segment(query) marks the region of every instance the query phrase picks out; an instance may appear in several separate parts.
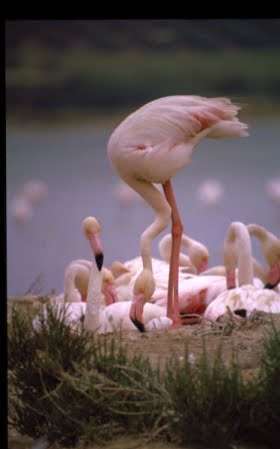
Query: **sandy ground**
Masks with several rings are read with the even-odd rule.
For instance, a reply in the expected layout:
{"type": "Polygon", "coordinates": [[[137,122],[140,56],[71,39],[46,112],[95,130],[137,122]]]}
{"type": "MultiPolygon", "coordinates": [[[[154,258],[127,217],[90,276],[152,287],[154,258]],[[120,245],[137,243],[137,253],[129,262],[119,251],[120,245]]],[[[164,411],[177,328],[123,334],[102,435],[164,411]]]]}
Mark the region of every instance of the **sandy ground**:
{"type": "MultiPolygon", "coordinates": [[[[137,332],[124,333],[115,341],[127,344],[128,355],[132,356],[137,353],[149,358],[154,367],[159,365],[162,370],[166,361],[173,352],[180,362],[184,357],[184,344],[187,337],[189,345],[189,355],[193,363],[197,362],[203,350],[203,334],[207,351],[207,355],[210,362],[215,353],[215,349],[222,343],[223,347],[223,359],[226,364],[230,363],[232,356],[232,349],[235,348],[243,375],[246,380],[258,374],[263,346],[263,337],[271,327],[271,318],[278,329],[280,325],[280,315],[269,315],[259,312],[254,315],[249,319],[232,320],[230,317],[223,325],[213,324],[203,321],[199,324],[178,327],[167,331],[142,334],[137,332]]],[[[160,442],[147,443],[141,439],[123,437],[106,444],[105,449],[179,449],[179,446],[160,442]]],[[[34,442],[28,438],[18,435],[14,430],[10,430],[8,436],[10,449],[19,449],[30,448],[34,442]]],[[[238,446],[234,449],[265,449],[264,446],[238,446]]],[[[100,337],[109,341],[114,338],[111,334],[100,337]]]]}
{"type": "MultiPolygon", "coordinates": [[[[185,353],[184,349],[186,340],[188,341],[189,353],[190,361],[195,364],[199,359],[203,351],[203,339],[206,346],[207,356],[210,362],[215,354],[218,347],[221,343],[223,348],[222,355],[223,360],[228,366],[232,359],[232,348],[236,350],[239,365],[242,369],[243,376],[246,380],[257,374],[260,364],[260,360],[263,348],[263,340],[264,336],[271,328],[271,318],[276,327],[280,328],[280,315],[275,314],[272,319],[268,314],[257,312],[249,319],[241,319],[237,321],[229,319],[223,324],[213,324],[203,321],[199,324],[183,326],[166,331],[156,331],[152,333],[127,333],[122,336],[121,342],[126,344],[129,357],[137,353],[149,358],[154,368],[159,364],[161,369],[163,369],[166,361],[172,353],[177,357],[179,361],[183,361],[185,353]]],[[[110,340],[113,338],[110,334],[100,338],[110,340]]]]}

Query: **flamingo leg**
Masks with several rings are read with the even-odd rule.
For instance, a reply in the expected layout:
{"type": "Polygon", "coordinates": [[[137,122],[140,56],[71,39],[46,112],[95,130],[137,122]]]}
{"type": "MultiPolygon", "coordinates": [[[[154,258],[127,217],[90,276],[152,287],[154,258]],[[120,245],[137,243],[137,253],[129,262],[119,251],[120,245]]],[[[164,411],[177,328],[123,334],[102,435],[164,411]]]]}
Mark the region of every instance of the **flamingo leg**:
{"type": "Polygon", "coordinates": [[[170,179],[163,184],[163,188],[166,199],[171,207],[172,213],[172,242],[170,263],[169,274],[168,291],[167,312],[167,316],[173,320],[174,325],[181,324],[180,314],[179,309],[178,277],[179,267],[179,257],[182,233],[183,233],[183,226],[180,217],[170,179]]]}

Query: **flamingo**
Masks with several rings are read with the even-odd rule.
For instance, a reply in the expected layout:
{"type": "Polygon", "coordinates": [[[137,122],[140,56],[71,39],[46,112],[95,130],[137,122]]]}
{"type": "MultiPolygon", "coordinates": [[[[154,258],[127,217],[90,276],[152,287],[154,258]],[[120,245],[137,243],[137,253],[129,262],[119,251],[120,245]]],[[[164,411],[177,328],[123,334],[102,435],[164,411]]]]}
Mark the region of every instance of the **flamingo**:
{"type": "MultiPolygon", "coordinates": [[[[94,261],[93,259],[90,275],[86,305],[85,318],[85,328],[99,334],[104,334],[121,330],[137,330],[130,317],[131,310],[135,308],[140,309],[143,320],[143,326],[146,325],[146,329],[163,329],[170,326],[172,322],[166,315],[166,310],[162,307],[148,302],[154,287],[154,281],[148,270],[144,270],[138,278],[134,286],[135,298],[131,301],[127,301],[114,303],[106,307],[102,307],[102,296],[101,292],[102,286],[102,274],[96,265],[96,256],[94,261]]],[[[93,217],[86,217],[83,221],[82,225],[86,238],[96,232],[98,221],[93,217]]],[[[92,247],[93,253],[95,257],[95,249],[92,247]]]]}
{"type": "MultiPolygon", "coordinates": [[[[183,234],[181,244],[188,250],[189,255],[180,252],[179,265],[179,281],[189,277],[188,273],[197,273],[204,269],[208,265],[209,254],[207,248],[201,243],[183,234]]],[[[142,269],[142,261],[141,256],[122,263],[119,261],[115,261],[111,264],[110,269],[115,279],[115,285],[117,289],[117,300],[125,300],[131,296],[133,291],[133,287],[136,280],[142,269]]],[[[156,289],[160,288],[167,289],[168,285],[169,266],[172,238],[171,234],[167,234],[159,241],[159,251],[163,261],[152,257],[153,273],[156,284],[156,289]]]]}
{"type": "MultiPolygon", "coordinates": [[[[179,309],[180,315],[193,314],[198,314],[202,315],[208,305],[217,295],[226,290],[226,280],[225,276],[199,276],[179,271],[179,309]]],[[[153,264],[155,260],[155,267],[153,273],[156,283],[156,288],[148,301],[166,309],[167,305],[168,283],[169,267],[166,263],[162,264],[163,261],[152,259],[153,264]]],[[[119,269],[116,265],[116,270],[119,270],[123,273],[115,279],[116,295],[117,301],[126,301],[133,296],[134,284],[141,272],[141,257],[137,258],[138,266],[138,270],[132,274],[125,264],[121,264],[119,269]]],[[[140,331],[144,331],[146,326],[144,325],[141,308],[140,306],[139,309],[135,308],[131,314],[134,324],[140,331]]],[[[190,324],[198,322],[200,318],[181,318],[182,324],[190,324]]],[[[182,266],[179,270],[185,270],[182,266]]],[[[133,259],[134,266],[135,268],[135,259],[133,259]]]]}
{"type": "Polygon", "coordinates": [[[209,207],[216,206],[220,204],[223,198],[224,194],[224,188],[222,184],[222,183],[217,180],[213,179],[208,179],[210,180],[206,180],[201,183],[197,190],[197,197],[200,202],[204,205],[209,207]]]}
{"type": "Polygon", "coordinates": [[[32,204],[38,204],[43,201],[46,197],[48,193],[48,188],[46,183],[40,180],[30,180],[23,185],[23,196],[32,204]]]}
{"type": "MultiPolygon", "coordinates": [[[[86,301],[87,295],[90,272],[92,263],[88,260],[84,259],[76,259],[69,263],[65,269],[64,282],[64,292],[56,297],[56,302],[75,302],[86,301]]],[[[104,296],[105,305],[109,305],[116,301],[116,290],[114,284],[114,279],[110,270],[102,266],[102,293],[104,296]]]]}
{"type": "MultiPolygon", "coordinates": [[[[179,306],[180,316],[191,314],[198,314],[202,315],[209,303],[219,294],[226,289],[226,280],[225,276],[197,276],[191,273],[185,272],[185,267],[179,266],[179,306]]],[[[142,259],[139,257],[123,263],[115,261],[111,266],[111,269],[115,277],[116,296],[118,302],[127,300],[133,296],[134,284],[142,270],[142,259]]],[[[169,266],[167,262],[152,258],[153,268],[153,274],[156,284],[156,288],[149,301],[150,302],[166,308],[167,302],[169,266]]],[[[144,324],[140,309],[131,314],[134,324],[143,332],[146,326],[144,324]]],[[[198,322],[200,318],[181,318],[182,324],[190,324],[198,322]]]]}
{"type": "Polygon", "coordinates": [[[278,285],[280,281],[280,241],[274,234],[270,232],[264,227],[260,225],[256,224],[250,224],[246,226],[251,236],[252,235],[259,239],[261,246],[263,254],[269,266],[269,271],[267,275],[267,282],[264,288],[273,289],[278,285]]]}
{"type": "Polygon", "coordinates": [[[179,171],[191,162],[190,157],[195,147],[204,137],[219,138],[239,136],[248,136],[247,125],[238,120],[237,114],[240,107],[233,104],[228,98],[207,98],[196,96],[170,96],[155,100],[141,107],[126,118],[113,132],[108,143],[108,157],[113,168],[125,182],[139,194],[154,209],[156,216],[155,220],[142,234],[140,240],[140,250],[142,261],[142,270],[137,279],[135,285],[146,271],[150,272],[151,282],[151,297],[155,288],[151,253],[152,241],[158,234],[166,228],[172,218],[172,245],[169,276],[168,291],[167,316],[172,320],[174,325],[181,323],[179,316],[178,275],[180,242],[183,230],[170,179],[179,171]],[[164,195],[152,184],[162,184],[164,195]]]}
{"type": "Polygon", "coordinates": [[[267,196],[278,206],[280,205],[280,177],[272,178],[267,181],[265,188],[267,196]]]}
{"type": "Polygon", "coordinates": [[[280,313],[280,295],[272,290],[257,287],[253,285],[253,273],[252,252],[250,235],[246,226],[240,222],[232,222],[227,232],[224,243],[224,258],[228,290],[217,296],[215,300],[210,303],[206,309],[204,315],[206,319],[217,320],[227,312],[227,306],[233,312],[245,309],[249,315],[255,309],[273,313],[280,313]],[[238,266],[238,273],[239,287],[231,287],[235,281],[234,269],[238,266]]]}
{"type": "MultiPolygon", "coordinates": [[[[77,273],[77,265],[79,265],[78,270],[80,277],[78,285],[79,286],[84,288],[87,283],[88,270],[87,272],[88,265],[88,261],[79,259],[79,264],[75,263],[69,265],[66,275],[68,291],[70,290],[70,299],[76,299],[76,301],[69,302],[65,302],[66,296],[64,294],[54,298],[52,302],[52,307],[63,313],[60,317],[64,316],[66,322],[74,326],[80,325],[86,311],[86,302],[79,300],[77,291],[72,297],[73,290],[78,290],[75,286],[75,278],[74,273],[77,273]]],[[[103,252],[100,235],[100,226],[96,219],[91,222],[91,226],[85,227],[84,232],[90,244],[91,249],[95,259],[95,263],[102,280],[103,276],[102,274],[103,258],[103,252]]],[[[34,318],[33,323],[34,329],[40,327],[40,320],[38,316],[34,318]]],[[[100,293],[101,301],[103,301],[102,289],[102,281],[101,282],[100,293]]],[[[47,314],[46,307],[44,313],[47,314]]],[[[103,307],[106,305],[103,303],[103,307]]]]}
{"type": "MultiPolygon", "coordinates": [[[[188,267],[188,272],[199,273],[203,272],[208,267],[209,254],[208,249],[202,243],[191,238],[184,234],[182,234],[181,241],[181,245],[188,251],[188,255],[183,253],[179,253],[179,266],[184,266],[188,267]]],[[[169,233],[162,238],[159,243],[159,252],[163,260],[170,262],[172,243],[172,234],[169,233]]]]}
{"type": "MultiPolygon", "coordinates": [[[[141,271],[142,259],[138,257],[123,264],[115,262],[113,272],[118,274],[114,280],[111,271],[111,282],[117,303],[103,309],[103,302],[96,302],[98,285],[95,283],[93,287],[89,285],[87,303],[91,297],[91,303],[95,305],[92,314],[92,324],[97,320],[100,325],[100,332],[105,333],[121,327],[128,330],[138,328],[141,332],[155,328],[166,329],[171,322],[170,318],[162,319],[166,312],[168,285],[169,264],[163,260],[152,259],[154,268],[154,278],[157,284],[155,292],[151,293],[153,284],[149,270],[141,271]],[[131,301],[135,291],[141,293],[131,301]],[[144,291],[144,296],[140,294],[144,291]]],[[[183,268],[179,266],[179,309],[181,314],[202,314],[210,302],[222,291],[226,290],[226,280],[224,276],[196,276],[190,273],[182,272],[183,268]]],[[[89,233],[87,228],[94,228],[96,220],[87,216],[83,224],[85,236],[89,233]]],[[[200,318],[182,318],[182,323],[191,324],[197,322],[200,318]]],[[[97,274],[96,269],[92,273],[92,284],[97,274]]]]}
{"type": "Polygon", "coordinates": [[[28,200],[22,195],[19,195],[12,199],[10,206],[11,215],[14,221],[18,224],[24,225],[25,224],[31,220],[33,216],[33,210],[32,206],[28,200]]]}

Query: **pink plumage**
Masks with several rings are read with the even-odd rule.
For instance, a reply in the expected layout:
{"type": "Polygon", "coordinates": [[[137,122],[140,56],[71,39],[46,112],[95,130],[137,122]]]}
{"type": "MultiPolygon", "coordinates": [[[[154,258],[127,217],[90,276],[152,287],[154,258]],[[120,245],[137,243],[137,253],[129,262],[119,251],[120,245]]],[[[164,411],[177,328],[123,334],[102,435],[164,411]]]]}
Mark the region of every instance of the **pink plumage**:
{"type": "Polygon", "coordinates": [[[173,237],[170,266],[167,315],[175,322],[179,322],[178,281],[178,274],[180,242],[183,229],[170,180],[180,170],[190,163],[190,157],[197,143],[203,138],[243,137],[248,135],[247,125],[239,121],[237,116],[240,106],[233,104],[228,98],[207,98],[196,96],[170,96],[155,100],[143,106],[128,116],[113,132],[108,143],[108,156],[113,168],[125,182],[139,194],[154,210],[156,214],[156,219],[143,233],[140,240],[140,248],[143,265],[143,270],[149,270],[152,275],[151,247],[153,239],[166,228],[172,218],[172,233],[173,237]],[[164,197],[153,184],[161,182],[164,192],[164,197]]]}

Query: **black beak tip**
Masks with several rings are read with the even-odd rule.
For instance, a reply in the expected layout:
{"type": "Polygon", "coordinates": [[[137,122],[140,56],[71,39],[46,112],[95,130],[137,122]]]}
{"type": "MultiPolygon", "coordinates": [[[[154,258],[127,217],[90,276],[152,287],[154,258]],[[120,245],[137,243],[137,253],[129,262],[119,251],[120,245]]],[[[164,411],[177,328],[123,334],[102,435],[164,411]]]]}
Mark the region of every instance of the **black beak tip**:
{"type": "Polygon", "coordinates": [[[268,283],[263,287],[266,289],[272,289],[276,286],[270,283],[268,283]]]}
{"type": "Polygon", "coordinates": [[[144,334],[145,330],[144,324],[139,321],[135,319],[130,318],[132,319],[131,320],[133,323],[142,334],[143,332],[144,334]]]}
{"type": "Polygon", "coordinates": [[[104,258],[103,253],[100,253],[96,254],[95,258],[97,266],[99,271],[101,271],[103,264],[103,262],[104,258]]]}
{"type": "Polygon", "coordinates": [[[247,316],[247,310],[245,309],[236,309],[235,311],[234,309],[234,314],[243,318],[246,318],[247,316]]]}

